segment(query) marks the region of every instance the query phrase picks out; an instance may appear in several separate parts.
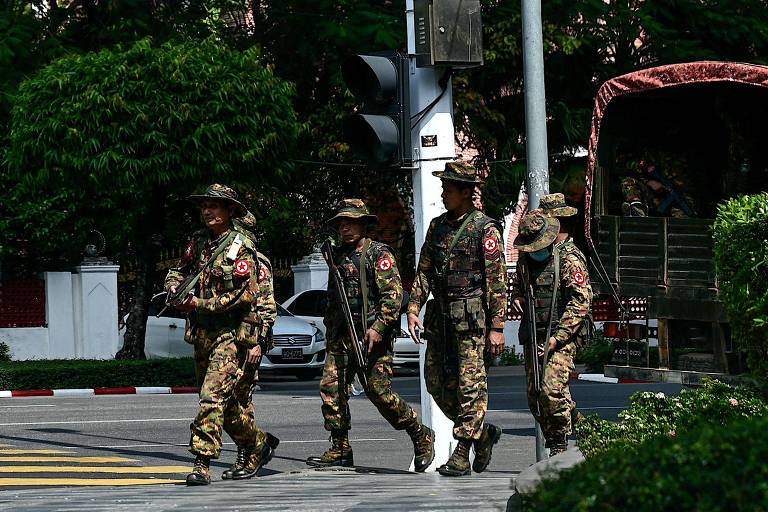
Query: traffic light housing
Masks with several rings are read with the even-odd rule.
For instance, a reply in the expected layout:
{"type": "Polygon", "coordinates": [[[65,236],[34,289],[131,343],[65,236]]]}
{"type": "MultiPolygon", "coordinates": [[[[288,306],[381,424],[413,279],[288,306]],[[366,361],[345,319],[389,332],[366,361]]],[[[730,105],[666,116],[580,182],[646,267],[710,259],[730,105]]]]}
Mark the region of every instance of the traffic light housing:
{"type": "Polygon", "coordinates": [[[369,165],[385,167],[409,167],[412,161],[411,142],[409,83],[408,59],[402,56],[395,50],[376,54],[354,55],[345,60],[342,66],[342,74],[344,81],[354,96],[361,101],[361,105],[356,113],[345,119],[342,126],[344,139],[348,142],[354,154],[369,165]]]}

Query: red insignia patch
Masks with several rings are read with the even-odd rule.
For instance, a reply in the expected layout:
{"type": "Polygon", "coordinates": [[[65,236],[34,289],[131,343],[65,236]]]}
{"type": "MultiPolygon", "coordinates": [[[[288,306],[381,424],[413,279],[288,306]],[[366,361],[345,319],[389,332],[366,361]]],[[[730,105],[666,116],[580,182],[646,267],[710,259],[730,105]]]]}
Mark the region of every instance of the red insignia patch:
{"type": "Polygon", "coordinates": [[[490,238],[490,237],[485,239],[483,244],[486,252],[490,253],[494,252],[497,248],[498,246],[497,242],[494,238],[490,238]]]}
{"type": "Polygon", "coordinates": [[[379,270],[383,271],[387,271],[391,269],[392,267],[392,261],[388,258],[390,257],[382,257],[378,262],[377,266],[379,270]]]}
{"type": "Polygon", "coordinates": [[[250,263],[246,260],[238,260],[235,262],[234,269],[235,275],[241,277],[248,276],[251,271],[251,267],[250,263]]]}
{"type": "Polygon", "coordinates": [[[262,265],[260,268],[259,275],[259,279],[260,281],[265,279],[267,276],[267,269],[266,267],[262,265]]]}
{"type": "Polygon", "coordinates": [[[586,282],[586,277],[584,273],[580,271],[575,271],[572,275],[574,282],[578,285],[584,285],[586,282]]]}

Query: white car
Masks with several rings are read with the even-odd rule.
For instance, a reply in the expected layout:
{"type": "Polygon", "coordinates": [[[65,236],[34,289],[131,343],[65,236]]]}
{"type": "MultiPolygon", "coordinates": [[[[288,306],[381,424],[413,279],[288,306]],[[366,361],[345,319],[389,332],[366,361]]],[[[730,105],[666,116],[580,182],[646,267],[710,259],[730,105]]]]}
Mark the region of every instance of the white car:
{"type": "MultiPolygon", "coordinates": [[[[296,317],[279,305],[277,315],[273,328],[273,347],[261,361],[260,371],[272,371],[294,375],[301,380],[312,379],[321,374],[325,362],[326,346],[324,332],[312,323],[296,317]]],[[[156,296],[152,302],[147,320],[145,342],[145,353],[148,358],[173,358],[193,356],[193,347],[184,341],[185,320],[183,315],[169,307],[161,318],[157,318],[158,304],[163,302],[156,296]]],[[[124,327],[120,331],[120,337],[124,335],[124,327]]]]}
{"type": "MultiPolygon", "coordinates": [[[[327,291],[323,289],[309,289],[294,295],[282,303],[283,307],[294,315],[315,325],[324,332],[323,318],[327,304],[327,291]]],[[[418,365],[419,359],[419,346],[412,340],[407,331],[407,315],[401,315],[400,330],[395,339],[394,345],[393,364],[398,365],[418,365]]]]}

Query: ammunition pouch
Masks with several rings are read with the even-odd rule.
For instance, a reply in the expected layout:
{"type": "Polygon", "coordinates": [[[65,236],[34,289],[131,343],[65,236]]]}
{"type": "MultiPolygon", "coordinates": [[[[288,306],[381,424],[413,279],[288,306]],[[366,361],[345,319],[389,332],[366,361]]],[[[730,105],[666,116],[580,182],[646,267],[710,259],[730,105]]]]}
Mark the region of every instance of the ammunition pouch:
{"type": "Polygon", "coordinates": [[[422,336],[425,340],[437,342],[441,338],[440,333],[440,325],[442,312],[440,310],[438,300],[432,299],[426,302],[425,308],[424,321],[423,323],[424,329],[422,336]]]}
{"type": "Polygon", "coordinates": [[[448,312],[454,329],[458,332],[484,330],[486,326],[486,322],[485,313],[481,296],[472,298],[453,301],[448,304],[448,312]]]}
{"type": "Polygon", "coordinates": [[[248,347],[253,347],[260,344],[264,353],[271,349],[272,341],[272,331],[271,327],[267,328],[263,326],[260,318],[255,313],[249,313],[245,318],[241,320],[235,334],[235,339],[238,344],[248,347]]]}

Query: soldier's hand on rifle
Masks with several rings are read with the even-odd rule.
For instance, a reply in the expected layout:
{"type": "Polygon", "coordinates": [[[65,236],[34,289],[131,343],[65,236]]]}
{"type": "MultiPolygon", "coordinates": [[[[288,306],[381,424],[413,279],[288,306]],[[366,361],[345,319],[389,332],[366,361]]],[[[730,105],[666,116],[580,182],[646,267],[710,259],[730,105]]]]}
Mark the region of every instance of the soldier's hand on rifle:
{"type": "Polygon", "coordinates": [[[188,312],[193,311],[197,308],[199,300],[196,296],[189,294],[178,306],[177,304],[176,309],[182,312],[188,312]]]}
{"type": "Polygon", "coordinates": [[[518,315],[522,315],[524,312],[523,308],[524,306],[524,299],[520,298],[515,298],[512,302],[512,311],[518,315]]]}
{"type": "Polygon", "coordinates": [[[368,329],[365,334],[364,340],[367,346],[368,354],[372,353],[373,347],[382,341],[382,336],[374,329],[368,329]]]}
{"type": "Polygon", "coordinates": [[[505,346],[505,339],[503,331],[490,330],[487,336],[487,339],[490,344],[490,349],[491,355],[496,356],[500,355],[503,351],[505,346]]]}
{"type": "Polygon", "coordinates": [[[416,329],[418,328],[419,331],[423,331],[423,325],[418,316],[412,313],[408,313],[407,317],[408,321],[408,326],[409,332],[413,340],[418,343],[422,343],[416,329]]]}
{"type": "Polygon", "coordinates": [[[262,356],[262,350],[260,345],[256,345],[248,350],[246,358],[246,363],[250,364],[254,364],[258,363],[262,356]]]}

